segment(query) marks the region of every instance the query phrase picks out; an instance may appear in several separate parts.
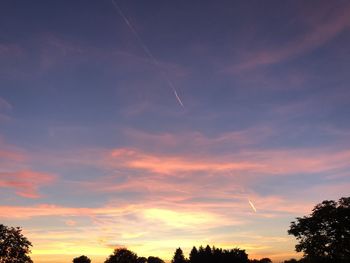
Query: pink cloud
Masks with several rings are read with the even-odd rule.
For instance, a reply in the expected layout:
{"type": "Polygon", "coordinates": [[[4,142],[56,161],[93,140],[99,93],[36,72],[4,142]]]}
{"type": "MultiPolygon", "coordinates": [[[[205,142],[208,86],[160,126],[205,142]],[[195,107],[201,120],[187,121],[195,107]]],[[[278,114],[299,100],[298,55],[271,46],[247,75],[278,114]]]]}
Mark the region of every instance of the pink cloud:
{"type": "Polygon", "coordinates": [[[264,126],[257,127],[254,127],[243,130],[232,131],[212,136],[206,136],[205,134],[195,131],[176,134],[168,133],[150,133],[129,128],[123,129],[123,133],[136,145],[139,147],[147,147],[152,146],[152,149],[156,149],[177,148],[185,149],[193,147],[197,149],[205,149],[205,152],[209,148],[221,147],[225,145],[238,146],[248,146],[256,143],[274,134],[274,132],[270,127],[264,126]]]}
{"type": "Polygon", "coordinates": [[[138,169],[158,173],[170,174],[180,172],[193,172],[197,171],[214,172],[248,171],[274,175],[279,174],[288,174],[302,172],[313,173],[347,167],[350,156],[350,151],[335,151],[331,149],[323,149],[325,153],[319,149],[303,149],[291,150],[287,149],[279,150],[247,150],[236,153],[225,154],[221,155],[207,153],[206,155],[184,154],[176,154],[178,155],[150,153],[136,149],[124,148],[119,148],[110,151],[105,158],[106,164],[117,167],[126,167],[132,169],[138,169]]]}
{"type": "Polygon", "coordinates": [[[217,160],[213,158],[197,158],[199,159],[191,158],[192,159],[180,156],[169,156],[152,154],[141,152],[137,150],[125,148],[111,150],[110,157],[110,161],[118,163],[129,168],[140,169],[158,173],[166,173],[200,171],[220,171],[239,170],[243,170],[255,168],[260,165],[247,161],[234,161],[228,162],[217,160]]]}
{"type": "Polygon", "coordinates": [[[3,160],[20,161],[24,161],[25,159],[25,157],[22,152],[20,152],[12,150],[4,149],[0,149],[0,160],[3,159],[3,160]]]}
{"type": "Polygon", "coordinates": [[[0,187],[14,189],[16,194],[23,197],[30,198],[37,198],[42,197],[37,190],[41,187],[47,185],[53,182],[56,176],[49,174],[45,173],[41,173],[28,170],[23,170],[16,172],[0,172],[0,187]]]}

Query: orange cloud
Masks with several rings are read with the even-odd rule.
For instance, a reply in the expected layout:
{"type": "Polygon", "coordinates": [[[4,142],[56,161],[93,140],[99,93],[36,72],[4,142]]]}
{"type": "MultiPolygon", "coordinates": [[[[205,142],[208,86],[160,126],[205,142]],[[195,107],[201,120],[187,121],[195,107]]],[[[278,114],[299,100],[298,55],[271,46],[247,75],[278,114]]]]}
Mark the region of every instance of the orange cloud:
{"type": "Polygon", "coordinates": [[[207,154],[206,156],[186,155],[172,155],[149,153],[135,149],[123,148],[119,148],[110,151],[106,158],[106,163],[112,166],[144,170],[156,173],[171,174],[182,172],[187,172],[204,171],[208,173],[213,172],[223,172],[244,171],[257,172],[274,175],[276,174],[283,175],[300,172],[306,172],[311,173],[347,167],[350,156],[350,151],[334,151],[330,149],[325,149],[325,151],[309,149],[291,150],[264,150],[260,151],[254,150],[249,150],[234,154],[229,154],[220,156],[207,154]]]}
{"type": "Polygon", "coordinates": [[[53,182],[56,176],[49,174],[45,173],[41,173],[28,170],[23,170],[16,172],[0,172],[0,187],[6,188],[15,189],[15,193],[20,196],[28,198],[38,198],[41,196],[37,190],[42,186],[47,185],[53,182]]]}
{"type": "Polygon", "coordinates": [[[248,161],[238,161],[226,162],[205,158],[198,159],[182,157],[180,156],[168,156],[144,153],[133,149],[122,148],[111,151],[110,160],[112,162],[114,161],[119,164],[130,168],[147,170],[152,172],[161,173],[187,172],[196,171],[214,171],[245,170],[254,168],[258,168],[259,164],[251,163],[248,161]]]}

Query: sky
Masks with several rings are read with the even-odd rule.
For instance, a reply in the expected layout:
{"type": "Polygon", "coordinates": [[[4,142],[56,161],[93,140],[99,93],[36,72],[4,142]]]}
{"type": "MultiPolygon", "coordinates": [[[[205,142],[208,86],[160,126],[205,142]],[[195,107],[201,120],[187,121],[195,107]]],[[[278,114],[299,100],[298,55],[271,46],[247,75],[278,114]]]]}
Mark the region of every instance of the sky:
{"type": "Polygon", "coordinates": [[[350,1],[242,1],[184,1],[87,0],[35,1],[3,0],[0,4],[0,223],[10,226],[22,226],[24,235],[33,243],[31,258],[36,262],[69,262],[75,257],[84,254],[100,263],[118,247],[127,247],[141,256],[158,256],[169,261],[177,247],[181,247],[187,256],[193,245],[214,245],[218,247],[245,249],[250,258],[269,257],[276,261],[301,256],[293,251],[297,240],[287,234],[291,220],[309,214],[317,203],[349,196],[350,182],[350,1]]]}

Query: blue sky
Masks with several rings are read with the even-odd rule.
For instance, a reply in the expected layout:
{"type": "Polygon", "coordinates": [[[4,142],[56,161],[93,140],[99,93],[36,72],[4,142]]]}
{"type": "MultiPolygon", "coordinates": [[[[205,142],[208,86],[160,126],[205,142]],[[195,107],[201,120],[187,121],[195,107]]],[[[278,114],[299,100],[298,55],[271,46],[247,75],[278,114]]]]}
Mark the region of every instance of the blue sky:
{"type": "Polygon", "coordinates": [[[208,244],[225,247],[242,247],[253,257],[268,256],[276,260],[297,256],[293,251],[295,240],[286,234],[290,222],[297,216],[308,214],[314,205],[326,199],[336,199],[349,194],[350,128],[349,113],[350,4],[346,1],[175,1],[115,1],[137,34],[131,29],[111,1],[14,1],[1,2],[0,16],[0,217],[7,225],[21,225],[34,245],[32,257],[38,262],[62,262],[84,253],[100,263],[116,246],[125,246],[144,256],[155,255],[170,259],[176,247],[181,246],[187,252],[193,245],[208,244]],[[250,208],[249,199],[256,205],[257,213],[250,208]],[[178,103],[174,90],[183,104],[178,103]]]}

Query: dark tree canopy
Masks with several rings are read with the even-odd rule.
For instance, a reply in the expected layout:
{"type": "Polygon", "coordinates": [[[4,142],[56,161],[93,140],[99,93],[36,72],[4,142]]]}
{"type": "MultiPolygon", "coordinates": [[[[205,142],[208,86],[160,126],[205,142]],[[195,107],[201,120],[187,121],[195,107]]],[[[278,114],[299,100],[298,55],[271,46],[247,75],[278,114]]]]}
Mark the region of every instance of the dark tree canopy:
{"type": "Polygon", "coordinates": [[[259,263],[272,263],[272,260],[269,258],[263,258],[259,260],[259,263]]]}
{"type": "Polygon", "coordinates": [[[299,261],[293,258],[292,259],[286,260],[282,263],[296,263],[299,261]]]}
{"type": "Polygon", "coordinates": [[[74,258],[73,261],[73,263],[91,263],[91,261],[87,256],[83,255],[82,256],[74,258]]]}
{"type": "Polygon", "coordinates": [[[249,263],[248,256],[245,251],[238,248],[226,250],[219,248],[212,247],[212,249],[208,244],[204,249],[202,245],[198,249],[194,246],[191,251],[189,256],[190,260],[189,259],[190,263],[249,263]]]}
{"type": "Polygon", "coordinates": [[[312,211],[311,215],[297,218],[296,222],[292,222],[287,234],[294,235],[299,243],[296,246],[296,252],[304,252],[304,262],[350,262],[350,197],[346,198],[342,198],[337,202],[332,200],[330,201],[326,200],[316,206],[312,211]]]}
{"type": "Polygon", "coordinates": [[[106,263],[138,263],[138,258],[136,254],[132,252],[125,248],[117,248],[119,249],[115,249],[113,254],[108,257],[105,262],[106,263]]]}
{"type": "Polygon", "coordinates": [[[182,252],[181,248],[177,248],[175,252],[174,256],[171,262],[174,263],[186,263],[186,260],[183,254],[183,250],[182,252]]]}
{"type": "Polygon", "coordinates": [[[253,259],[249,260],[249,263],[272,263],[272,260],[269,258],[263,258],[259,260],[257,259],[253,259]]]}
{"type": "Polygon", "coordinates": [[[8,227],[0,224],[0,263],[32,263],[31,259],[28,255],[30,252],[30,246],[32,246],[31,242],[29,242],[27,238],[23,236],[21,232],[21,228],[17,227],[8,227]]]}
{"type": "Polygon", "coordinates": [[[149,256],[147,260],[147,263],[164,263],[164,261],[158,257],[150,256],[149,256]]]}

